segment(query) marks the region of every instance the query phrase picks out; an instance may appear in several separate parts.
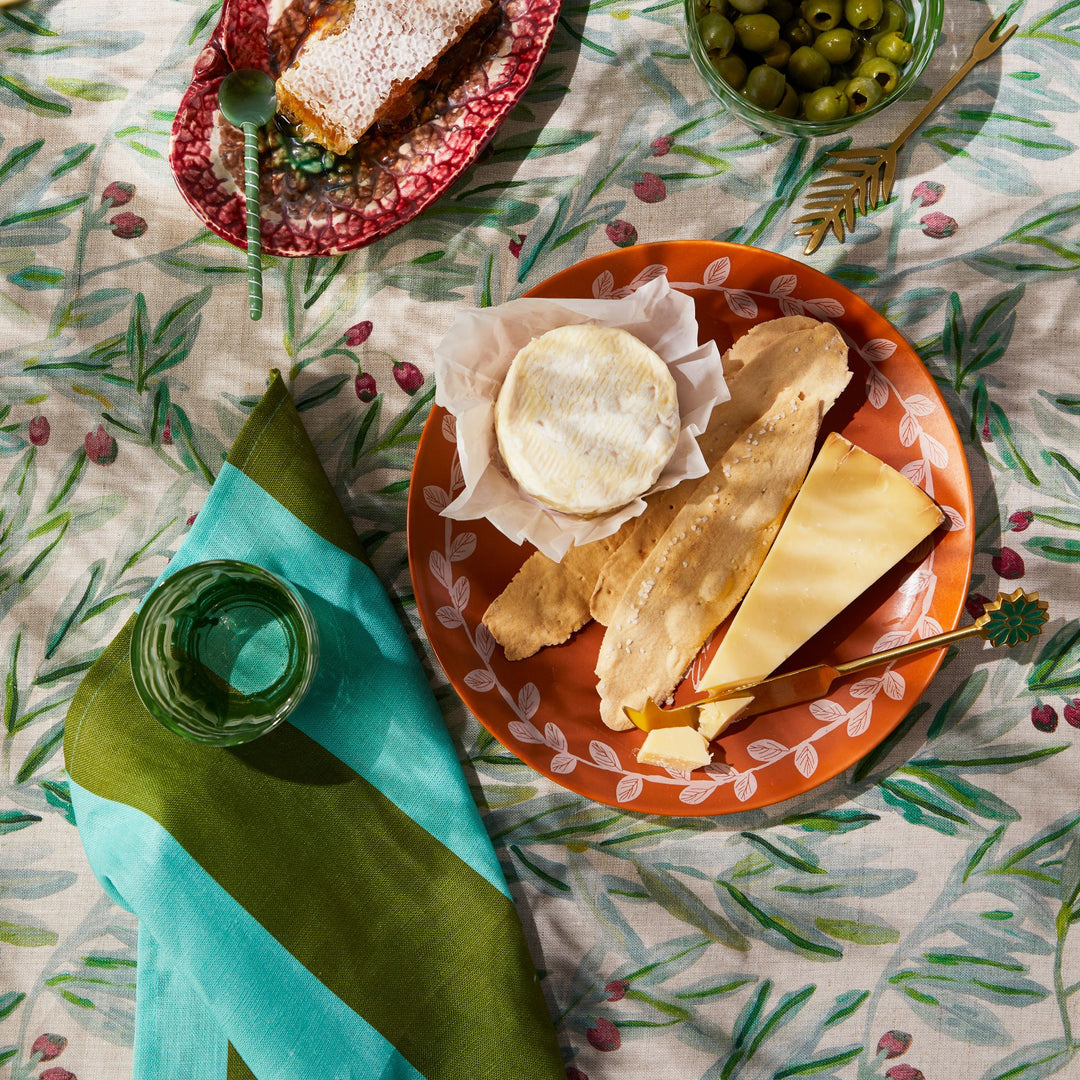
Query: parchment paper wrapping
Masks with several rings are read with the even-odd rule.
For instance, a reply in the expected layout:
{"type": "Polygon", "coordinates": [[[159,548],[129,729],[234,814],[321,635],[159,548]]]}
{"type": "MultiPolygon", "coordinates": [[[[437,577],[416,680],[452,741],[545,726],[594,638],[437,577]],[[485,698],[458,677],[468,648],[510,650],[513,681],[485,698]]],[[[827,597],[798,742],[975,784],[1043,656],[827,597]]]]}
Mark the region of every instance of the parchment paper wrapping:
{"type": "Polygon", "coordinates": [[[657,278],[626,297],[614,300],[520,299],[488,309],[462,311],[435,351],[436,401],[456,418],[457,446],[466,487],[442,514],[456,520],[485,518],[517,544],[527,541],[557,562],[574,544],[583,544],[613,534],[624,522],[644,511],[643,496],[610,513],[584,518],[548,509],[522,491],[506,471],[498,452],[494,428],[494,405],[503,380],[517,352],[536,336],[560,326],[585,323],[623,328],[655,351],[668,365],[676,383],[682,427],[673,455],[650,492],[667,489],[685,479],[705,475],[708,467],[697,445],[697,437],[704,429],[714,406],[729,399],[719,352],[713,341],[699,347],[693,298],[672,289],[665,277],[657,278]]]}

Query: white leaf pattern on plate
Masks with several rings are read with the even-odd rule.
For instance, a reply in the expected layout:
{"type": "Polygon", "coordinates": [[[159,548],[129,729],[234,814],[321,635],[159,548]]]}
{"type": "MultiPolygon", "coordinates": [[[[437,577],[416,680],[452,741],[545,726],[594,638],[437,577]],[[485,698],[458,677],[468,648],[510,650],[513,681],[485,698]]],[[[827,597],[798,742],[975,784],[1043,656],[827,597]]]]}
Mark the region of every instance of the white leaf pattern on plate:
{"type": "Polygon", "coordinates": [[[484,669],[474,669],[464,676],[465,683],[472,689],[481,692],[487,692],[495,688],[496,682],[494,677],[491,672],[484,669]]]}
{"type": "Polygon", "coordinates": [[[755,774],[752,771],[738,774],[734,782],[733,789],[738,800],[745,802],[756,792],[758,784],[755,774]]]}
{"type": "Polygon", "coordinates": [[[437,609],[436,615],[440,623],[448,629],[456,629],[463,625],[464,620],[460,611],[456,608],[448,605],[445,605],[437,609]]]}
{"type": "Polygon", "coordinates": [[[747,753],[755,760],[768,763],[781,759],[789,752],[789,748],[776,740],[768,739],[762,739],[750,743],[747,748],[747,753]]]}
{"type": "Polygon", "coordinates": [[[871,722],[874,698],[868,698],[860,701],[851,711],[848,717],[847,728],[848,737],[856,738],[865,733],[871,722]]]}
{"type": "Polygon", "coordinates": [[[797,748],[794,758],[795,767],[802,776],[809,778],[817,770],[819,759],[817,751],[811,743],[803,743],[797,748]]]}
{"type": "Polygon", "coordinates": [[[567,741],[565,736],[561,729],[553,722],[548,722],[545,726],[545,741],[548,746],[560,752],[565,752],[567,748],[567,741]]]}
{"type": "Polygon", "coordinates": [[[510,732],[519,743],[545,744],[544,736],[535,726],[527,721],[522,720],[518,721],[511,721],[508,726],[510,732]]]}
{"type": "Polygon", "coordinates": [[[447,492],[443,489],[435,485],[429,485],[425,487],[423,492],[426,504],[434,513],[439,513],[448,506],[451,500],[447,492]]]}
{"type": "Polygon", "coordinates": [[[589,745],[589,752],[594,762],[604,768],[612,770],[621,771],[621,763],[617,754],[608,744],[593,739],[589,745]]]}
{"type": "Polygon", "coordinates": [[[535,684],[530,682],[524,685],[520,690],[517,697],[517,713],[526,720],[535,715],[540,703],[540,694],[535,684]]]}

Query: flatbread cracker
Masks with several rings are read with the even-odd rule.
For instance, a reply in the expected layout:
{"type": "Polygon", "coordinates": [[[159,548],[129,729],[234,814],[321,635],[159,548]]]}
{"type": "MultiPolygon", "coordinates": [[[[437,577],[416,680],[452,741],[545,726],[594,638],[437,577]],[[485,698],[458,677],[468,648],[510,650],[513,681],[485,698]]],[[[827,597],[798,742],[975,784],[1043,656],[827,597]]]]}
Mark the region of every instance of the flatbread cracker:
{"type": "Polygon", "coordinates": [[[616,535],[570,549],[559,564],[539,552],[534,552],[525,562],[506,588],[489,606],[482,618],[483,623],[502,647],[508,660],[518,660],[532,655],[543,647],[562,643],[591,618],[589,604],[600,569],[617,545],[616,535]]]}
{"type": "Polygon", "coordinates": [[[825,326],[787,336],[780,346],[805,334],[815,335],[815,349],[806,353],[807,342],[787,346],[804,359],[794,384],[781,388],[697,486],[632,579],[617,606],[602,643],[597,665],[602,718],[609,727],[623,731],[632,726],[622,707],[642,707],[648,697],[661,702],[669,698],[706,639],[736,606],[754,578],[810,465],[821,420],[851,378],[846,363],[847,349],[835,327],[825,326]]]}
{"type": "MultiPolygon", "coordinates": [[[[706,431],[699,438],[699,447],[711,467],[769,407],[781,388],[817,377],[806,361],[840,336],[833,326],[802,316],[789,316],[760,323],[739,339],[725,354],[723,363],[731,399],[714,410],[706,431]]],[[[624,526],[627,534],[600,572],[590,603],[591,616],[605,626],[610,625],[620,600],[640,566],[695,490],[697,481],[685,481],[674,488],[649,496],[647,510],[624,526]]]]}

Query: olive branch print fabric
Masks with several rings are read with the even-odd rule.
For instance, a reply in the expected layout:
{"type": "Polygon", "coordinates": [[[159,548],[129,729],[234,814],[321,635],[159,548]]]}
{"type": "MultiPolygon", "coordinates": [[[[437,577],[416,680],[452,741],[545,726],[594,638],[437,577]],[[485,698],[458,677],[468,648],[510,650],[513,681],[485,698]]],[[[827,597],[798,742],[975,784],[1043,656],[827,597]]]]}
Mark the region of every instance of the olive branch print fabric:
{"type": "Polygon", "coordinates": [[[529,89],[472,168],[432,208],[372,246],[345,256],[266,260],[264,319],[248,322],[243,254],[202,227],[178,194],[165,159],[172,118],[221,9],[214,0],[32,0],[0,7],[0,695],[0,1079],[109,1080],[131,1074],[138,927],[91,876],[74,825],[61,752],[63,717],[78,684],[183,540],[272,368],[281,369],[321,460],[381,579],[409,623],[515,899],[572,1080],[787,1080],[1036,1080],[1080,1075],[1080,396],[1080,7],[1075,0],[948,4],[942,41],[915,96],[834,140],[807,142],[759,134],[729,116],[704,90],[687,56],[680,0],[564,0],[550,50],[529,89]],[[944,393],[963,438],[978,511],[970,615],[1002,589],[1035,588],[1051,607],[1043,636],[1000,656],[967,643],[950,651],[929,692],[890,737],[846,774],[788,803],[723,818],[659,818],[592,803],[539,776],[491,738],[450,691],[418,624],[406,562],[404,530],[410,467],[433,396],[431,350],[459,309],[507,301],[582,257],[656,239],[722,239],[801,257],[791,224],[829,149],[885,145],[956,67],[991,19],[1005,12],[1020,28],[999,55],[975,69],[907,144],[891,200],[806,261],[862,295],[912,343],[944,393]]]}

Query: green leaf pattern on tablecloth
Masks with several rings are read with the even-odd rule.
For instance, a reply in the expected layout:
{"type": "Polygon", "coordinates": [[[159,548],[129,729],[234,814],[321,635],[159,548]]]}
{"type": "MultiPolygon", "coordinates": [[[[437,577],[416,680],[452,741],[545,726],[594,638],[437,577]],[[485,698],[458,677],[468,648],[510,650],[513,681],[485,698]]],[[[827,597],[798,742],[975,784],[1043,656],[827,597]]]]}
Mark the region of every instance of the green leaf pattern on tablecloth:
{"type": "MultiPolygon", "coordinates": [[[[753,244],[798,257],[791,222],[828,150],[889,141],[899,119],[814,144],[750,132],[705,94],[689,64],[678,3],[566,0],[549,55],[525,97],[473,169],[421,217],[363,252],[328,259],[266,260],[267,316],[257,331],[243,322],[243,258],[200,225],[176,196],[165,158],[174,110],[221,5],[181,0],[156,7],[153,26],[139,26],[132,6],[38,0],[0,10],[0,615],[3,733],[0,749],[0,1077],[22,1080],[77,1043],[81,1080],[116,1076],[133,1031],[135,927],[89,878],[76,842],[59,746],[63,713],[80,679],[180,543],[272,366],[285,372],[316,446],[380,573],[417,629],[402,540],[409,469],[433,395],[430,350],[459,305],[498,305],[582,257],[647,240],[695,236],[753,244]]],[[[1080,1070],[1080,825],[1075,784],[1080,704],[1080,624],[1066,578],[1080,561],[1080,394],[1054,330],[1076,316],[1079,234],[1080,9],[1074,1],[1014,3],[1015,39],[950,97],[905,150],[893,198],[858,222],[843,248],[826,242],[813,262],[863,295],[915,343],[953,408],[976,479],[978,547],[969,607],[974,615],[1005,579],[1029,582],[1052,602],[1048,633],[1000,660],[973,668],[969,652],[951,651],[931,693],[853,772],[789,803],[726,820],[653,818],[591,803],[539,777],[485,733],[434,675],[451,729],[531,932],[571,1077],[677,1076],[705,1080],[920,1080],[1033,1080],[1080,1070]]],[[[961,48],[990,18],[981,5],[961,5],[950,22],[961,48]]],[[[943,48],[924,76],[923,99],[951,70],[943,48]]],[[[557,750],[559,732],[531,730],[557,750]]]]}

